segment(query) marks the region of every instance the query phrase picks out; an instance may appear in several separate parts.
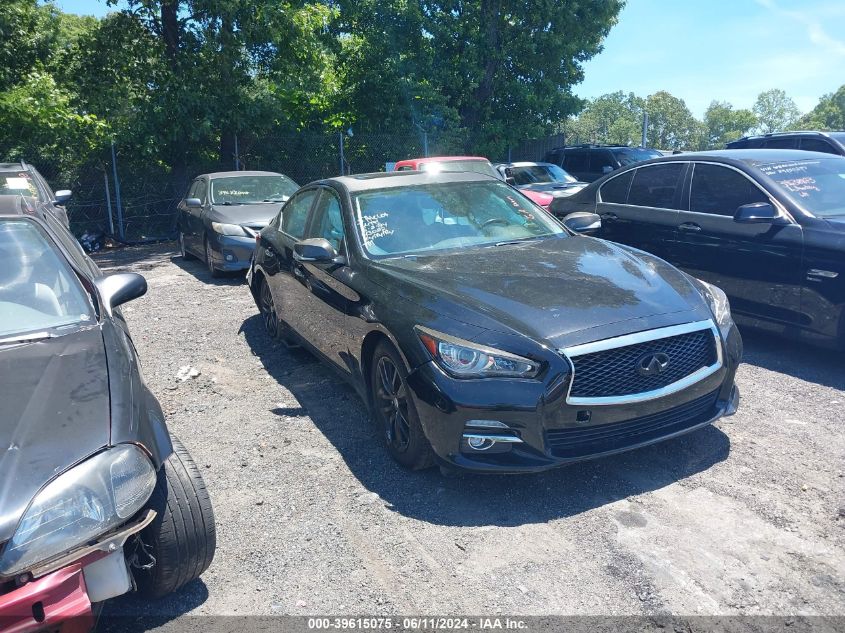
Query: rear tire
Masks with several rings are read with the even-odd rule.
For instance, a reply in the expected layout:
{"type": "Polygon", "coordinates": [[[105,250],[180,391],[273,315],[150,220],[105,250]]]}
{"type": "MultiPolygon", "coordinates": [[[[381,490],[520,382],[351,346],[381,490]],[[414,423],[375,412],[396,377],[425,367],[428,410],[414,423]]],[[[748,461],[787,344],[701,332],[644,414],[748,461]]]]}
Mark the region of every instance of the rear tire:
{"type": "Polygon", "coordinates": [[[185,244],[185,238],[184,233],[180,230],[178,234],[178,240],[180,255],[183,260],[189,260],[194,259],[194,256],[189,253],[185,244]]]}
{"type": "Polygon", "coordinates": [[[430,444],[424,433],[407,384],[407,374],[404,363],[394,347],[385,342],[381,342],[377,346],[372,357],[370,381],[374,415],[381,435],[391,456],[401,465],[412,470],[424,469],[434,465],[434,454],[430,444]]]}
{"type": "Polygon", "coordinates": [[[140,537],[156,561],[150,569],[138,569],[134,571],[139,593],[148,598],[159,598],[177,590],[200,576],[212,562],[216,547],[216,532],[214,514],[207,490],[198,468],[186,449],[176,437],[171,437],[174,450],[159,470],[157,483],[147,507],[157,512],[154,521],[140,533],[140,537]]]}

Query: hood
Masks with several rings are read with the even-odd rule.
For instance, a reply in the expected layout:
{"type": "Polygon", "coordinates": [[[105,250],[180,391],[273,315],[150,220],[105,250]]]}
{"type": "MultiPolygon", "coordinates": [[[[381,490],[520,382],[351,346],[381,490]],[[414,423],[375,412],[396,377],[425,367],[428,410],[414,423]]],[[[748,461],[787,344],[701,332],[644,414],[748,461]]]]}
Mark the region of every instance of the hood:
{"type": "Polygon", "coordinates": [[[0,348],[0,438],[0,544],[12,537],[19,520],[34,495],[55,476],[108,444],[110,427],[108,376],[102,334],[97,326],[56,338],[12,347],[0,348]]]}
{"type": "Polygon", "coordinates": [[[382,273],[392,278],[390,284],[403,296],[448,317],[483,328],[526,335],[535,340],[556,344],[568,335],[582,330],[659,315],[708,310],[704,301],[682,272],[655,257],[611,242],[585,237],[570,237],[471,250],[456,254],[382,261],[376,264],[382,273]]]}
{"type": "Polygon", "coordinates": [[[227,205],[213,205],[208,215],[208,220],[217,222],[253,226],[266,226],[272,218],[276,216],[284,203],[259,203],[257,204],[227,205]]]}
{"type": "Polygon", "coordinates": [[[837,216],[825,218],[827,222],[831,228],[838,232],[845,232],[845,215],[841,216],[837,216]]]}
{"type": "Polygon", "coordinates": [[[548,207],[554,198],[551,194],[529,189],[521,189],[521,192],[535,203],[542,207],[548,207]]]}

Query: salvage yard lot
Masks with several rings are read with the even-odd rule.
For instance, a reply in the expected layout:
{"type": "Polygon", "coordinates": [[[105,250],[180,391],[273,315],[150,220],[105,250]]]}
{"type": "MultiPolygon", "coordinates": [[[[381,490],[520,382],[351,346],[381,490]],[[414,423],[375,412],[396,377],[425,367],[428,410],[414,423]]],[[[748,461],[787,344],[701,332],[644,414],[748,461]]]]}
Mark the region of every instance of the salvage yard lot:
{"type": "Polygon", "coordinates": [[[536,475],[442,477],[437,470],[406,472],[389,459],[358,396],[313,356],[269,340],[242,277],[213,280],[200,262],[180,260],[172,245],[123,249],[96,258],[108,272],[135,271],[148,277],[149,293],[124,308],[149,386],[162,402],[171,431],[181,438],[202,469],[217,515],[218,548],[214,564],[202,578],[164,601],[148,605],[128,596],[108,606],[109,613],[154,614],[176,625],[185,614],[701,614],[843,614],[845,590],[845,356],[745,332],[746,352],[737,380],[743,395],[739,413],[699,432],[635,452],[536,475]],[[196,378],[176,379],[184,365],[200,370],[196,378]]]}

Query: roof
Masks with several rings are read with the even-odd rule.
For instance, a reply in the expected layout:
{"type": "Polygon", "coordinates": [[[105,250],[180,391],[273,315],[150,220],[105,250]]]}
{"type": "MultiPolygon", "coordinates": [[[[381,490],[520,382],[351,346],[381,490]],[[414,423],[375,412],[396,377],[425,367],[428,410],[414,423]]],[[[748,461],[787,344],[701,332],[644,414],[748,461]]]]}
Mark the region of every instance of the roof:
{"type": "Polygon", "coordinates": [[[407,159],[398,162],[395,164],[406,163],[413,163],[422,164],[436,162],[467,161],[480,161],[489,162],[488,158],[477,156],[435,156],[431,157],[426,157],[407,159]]]}
{"type": "Polygon", "coordinates": [[[277,172],[263,171],[255,170],[249,171],[243,170],[245,171],[229,171],[215,172],[197,175],[195,178],[205,177],[210,179],[227,177],[248,176],[277,176],[284,175],[277,172]]]}
{"type": "Polygon", "coordinates": [[[751,165],[767,164],[778,162],[787,162],[824,159],[839,159],[843,158],[833,154],[790,149],[775,149],[750,148],[746,149],[725,149],[686,153],[654,159],[653,162],[662,162],[715,159],[724,159],[728,161],[739,161],[751,165]]]}
{"type": "Polygon", "coordinates": [[[559,167],[552,163],[541,161],[520,161],[516,162],[504,163],[499,163],[494,166],[499,167],[503,167],[507,168],[514,167],[522,167],[545,166],[550,166],[559,167]]]}
{"type": "Polygon", "coordinates": [[[841,134],[844,132],[840,130],[829,131],[809,130],[792,130],[794,131],[775,132],[753,135],[744,136],[732,142],[755,139],[760,139],[782,137],[806,135],[816,135],[829,137],[833,134],[841,134]]]}
{"type": "Polygon", "coordinates": [[[28,166],[24,163],[18,162],[12,163],[0,163],[0,171],[20,171],[27,170],[28,166]]]}
{"type": "Polygon", "coordinates": [[[441,172],[435,173],[423,171],[402,171],[400,172],[379,172],[346,176],[341,176],[320,181],[324,183],[339,183],[351,193],[363,191],[402,187],[423,184],[428,184],[462,182],[502,182],[494,177],[474,172],[441,172]]]}

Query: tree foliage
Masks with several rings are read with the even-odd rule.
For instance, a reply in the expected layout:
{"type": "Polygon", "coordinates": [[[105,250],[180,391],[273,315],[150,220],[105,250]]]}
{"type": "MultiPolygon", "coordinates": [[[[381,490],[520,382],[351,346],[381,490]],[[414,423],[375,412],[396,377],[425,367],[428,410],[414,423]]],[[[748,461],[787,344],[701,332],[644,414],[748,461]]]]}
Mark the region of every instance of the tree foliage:
{"type": "Polygon", "coordinates": [[[745,109],[736,109],[728,102],[712,101],[705,112],[703,122],[705,130],[705,136],[702,149],[717,148],[724,147],[726,143],[738,139],[750,132],[757,124],[757,118],[752,111],[745,109]]]}
{"type": "Polygon", "coordinates": [[[810,112],[799,120],[796,126],[802,129],[833,130],[845,130],[845,85],[842,85],[836,92],[825,95],[821,98],[819,104],[810,112]]]}
{"type": "Polygon", "coordinates": [[[754,114],[757,118],[757,132],[762,133],[768,133],[786,130],[793,126],[801,114],[794,101],[781,89],[772,89],[759,94],[752,109],[754,114]]]}

